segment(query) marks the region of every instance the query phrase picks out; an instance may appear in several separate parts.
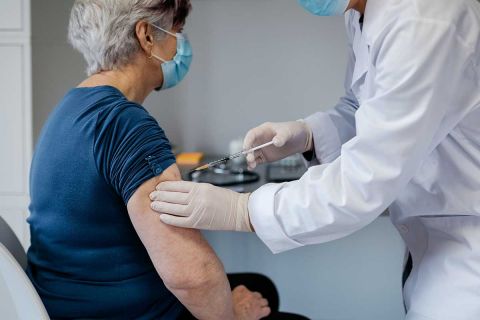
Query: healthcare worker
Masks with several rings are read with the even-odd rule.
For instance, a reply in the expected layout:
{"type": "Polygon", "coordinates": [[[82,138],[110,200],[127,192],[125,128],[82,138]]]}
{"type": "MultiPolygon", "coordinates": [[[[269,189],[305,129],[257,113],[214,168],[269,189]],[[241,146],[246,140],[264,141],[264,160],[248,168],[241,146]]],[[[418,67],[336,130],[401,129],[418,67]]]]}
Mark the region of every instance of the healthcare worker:
{"type": "Polygon", "coordinates": [[[186,182],[167,182],[159,185],[151,195],[153,207],[165,223],[183,227],[216,230],[254,231],[274,253],[307,245],[322,243],[344,237],[366,226],[388,208],[392,221],[402,236],[413,260],[413,268],[403,290],[408,320],[480,320],[480,4],[474,0],[299,0],[301,5],[315,15],[345,15],[349,44],[349,59],[345,84],[345,94],[331,110],[317,113],[303,120],[283,123],[266,123],[250,131],[245,138],[244,149],[273,140],[276,144],[247,157],[250,168],[259,163],[274,161],[295,153],[303,153],[310,168],[300,180],[287,183],[266,185],[250,195],[237,193],[209,185],[186,182]]]}

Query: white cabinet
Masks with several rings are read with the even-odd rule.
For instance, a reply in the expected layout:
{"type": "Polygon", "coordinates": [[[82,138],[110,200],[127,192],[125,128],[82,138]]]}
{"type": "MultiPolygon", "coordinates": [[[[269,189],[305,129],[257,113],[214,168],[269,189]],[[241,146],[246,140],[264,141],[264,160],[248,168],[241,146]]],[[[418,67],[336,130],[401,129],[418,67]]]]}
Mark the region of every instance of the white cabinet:
{"type": "Polygon", "coordinates": [[[28,215],[29,196],[28,191],[28,175],[32,151],[31,90],[31,43],[28,17],[30,5],[29,0],[0,0],[0,215],[8,222],[22,242],[24,246],[28,246],[29,240],[28,229],[25,220],[28,215]]]}
{"type": "Polygon", "coordinates": [[[24,23],[24,17],[28,17],[28,15],[25,15],[25,1],[21,0],[0,0],[0,31],[21,31],[25,28],[24,23]]]}
{"type": "Polygon", "coordinates": [[[0,161],[0,195],[20,195],[26,193],[24,165],[25,140],[24,115],[25,108],[23,99],[24,81],[22,72],[19,72],[24,64],[23,57],[23,47],[19,44],[5,44],[0,44],[0,82],[2,90],[0,97],[0,104],[2,112],[0,119],[0,126],[2,134],[0,136],[0,143],[2,155],[0,161]]]}

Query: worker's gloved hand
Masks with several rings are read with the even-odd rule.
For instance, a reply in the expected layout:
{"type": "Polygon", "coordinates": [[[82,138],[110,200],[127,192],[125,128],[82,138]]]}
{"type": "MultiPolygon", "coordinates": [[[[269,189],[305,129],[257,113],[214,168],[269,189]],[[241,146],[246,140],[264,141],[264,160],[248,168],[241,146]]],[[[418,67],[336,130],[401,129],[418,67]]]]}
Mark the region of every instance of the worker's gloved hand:
{"type": "Polygon", "coordinates": [[[154,192],[150,194],[152,209],[160,213],[160,219],[167,224],[179,227],[212,230],[252,231],[249,218],[248,209],[248,204],[249,194],[242,194],[226,189],[221,188],[208,184],[183,181],[167,181],[159,184],[154,192]]]}
{"type": "Polygon", "coordinates": [[[246,157],[249,169],[255,168],[258,164],[276,161],[297,153],[303,153],[312,149],[312,131],[303,120],[296,121],[277,123],[265,123],[249,131],[244,140],[243,150],[247,150],[253,147],[269,142],[273,140],[274,144],[249,154],[246,157]]]}

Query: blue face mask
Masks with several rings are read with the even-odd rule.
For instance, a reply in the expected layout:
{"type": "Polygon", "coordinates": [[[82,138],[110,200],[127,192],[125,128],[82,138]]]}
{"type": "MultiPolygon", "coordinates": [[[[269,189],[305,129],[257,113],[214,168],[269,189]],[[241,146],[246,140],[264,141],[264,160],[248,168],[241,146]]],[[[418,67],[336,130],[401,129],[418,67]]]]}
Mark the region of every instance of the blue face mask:
{"type": "Polygon", "coordinates": [[[298,0],[299,4],[304,8],[311,13],[315,15],[322,16],[336,16],[343,15],[348,6],[350,0],[298,0]]]}
{"type": "Polygon", "coordinates": [[[172,60],[166,60],[152,53],[151,56],[162,62],[161,66],[163,74],[163,85],[157,90],[162,90],[170,88],[175,86],[182,81],[188,72],[191,64],[192,58],[192,50],[189,41],[185,34],[177,33],[176,34],[164,29],[154,25],[152,25],[156,28],[177,38],[177,50],[176,54],[172,60]]]}

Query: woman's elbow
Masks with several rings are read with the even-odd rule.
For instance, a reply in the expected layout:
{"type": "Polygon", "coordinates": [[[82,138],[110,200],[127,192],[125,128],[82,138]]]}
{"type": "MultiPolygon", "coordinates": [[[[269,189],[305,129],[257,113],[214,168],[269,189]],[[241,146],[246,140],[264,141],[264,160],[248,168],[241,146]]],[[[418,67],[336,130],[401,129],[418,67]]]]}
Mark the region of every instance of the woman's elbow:
{"type": "Polygon", "coordinates": [[[161,278],[168,289],[177,291],[180,290],[190,290],[200,288],[207,288],[214,285],[225,276],[225,273],[222,265],[217,261],[206,261],[198,262],[173,268],[170,271],[162,273],[161,278]]]}

